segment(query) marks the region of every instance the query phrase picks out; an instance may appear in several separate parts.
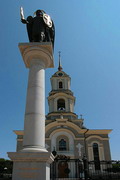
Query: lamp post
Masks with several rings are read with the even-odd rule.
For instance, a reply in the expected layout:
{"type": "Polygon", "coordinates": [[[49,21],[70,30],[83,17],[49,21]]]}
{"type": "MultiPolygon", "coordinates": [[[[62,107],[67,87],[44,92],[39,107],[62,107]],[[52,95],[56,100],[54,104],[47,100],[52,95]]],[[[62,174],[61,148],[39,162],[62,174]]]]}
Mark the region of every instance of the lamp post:
{"type": "Polygon", "coordinates": [[[86,133],[90,130],[88,129],[87,129],[84,134],[84,153],[83,157],[82,161],[83,159],[84,170],[84,174],[85,180],[89,179],[88,178],[88,162],[86,154],[87,155],[86,151],[87,153],[86,146],[86,133]]]}
{"type": "Polygon", "coordinates": [[[86,145],[86,134],[89,130],[90,129],[86,129],[86,131],[84,133],[84,156],[88,157],[87,156],[87,152],[86,145]]]}
{"type": "Polygon", "coordinates": [[[4,175],[6,178],[7,172],[7,167],[4,167],[4,175]]]}

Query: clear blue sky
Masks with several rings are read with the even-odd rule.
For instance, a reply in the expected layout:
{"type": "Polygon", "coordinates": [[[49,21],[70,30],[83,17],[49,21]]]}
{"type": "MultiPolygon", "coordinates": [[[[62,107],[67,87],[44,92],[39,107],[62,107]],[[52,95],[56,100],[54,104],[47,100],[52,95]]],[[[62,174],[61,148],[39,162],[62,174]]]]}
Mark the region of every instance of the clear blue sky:
{"type": "MultiPolygon", "coordinates": [[[[43,9],[51,16],[54,21],[56,29],[56,35],[54,55],[55,65],[55,69],[46,69],[46,98],[50,90],[50,81],[49,79],[56,70],[57,72],[58,62],[58,50],[62,52],[61,58],[64,71],[71,76],[72,80],[71,84],[71,88],[76,98],[75,112],[79,115],[83,114],[85,124],[87,128],[94,129],[114,129],[110,135],[110,143],[112,159],[120,160],[120,90],[120,0],[2,0],[0,6],[0,14],[1,12],[0,21],[0,101],[1,105],[0,112],[0,157],[7,158],[6,152],[14,152],[16,147],[16,135],[11,131],[16,130],[23,130],[26,93],[27,85],[28,71],[25,67],[18,48],[18,42],[28,42],[28,40],[25,26],[20,21],[20,17],[19,12],[20,6],[24,7],[25,16],[32,15],[38,9],[43,9]]],[[[46,100],[46,113],[48,113],[48,106],[46,100]]]]}

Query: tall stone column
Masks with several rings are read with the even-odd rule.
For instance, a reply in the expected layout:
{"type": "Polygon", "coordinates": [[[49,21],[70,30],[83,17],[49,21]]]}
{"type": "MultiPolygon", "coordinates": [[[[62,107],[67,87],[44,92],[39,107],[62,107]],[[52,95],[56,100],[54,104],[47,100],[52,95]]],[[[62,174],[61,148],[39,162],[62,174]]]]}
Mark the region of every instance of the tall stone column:
{"type": "Polygon", "coordinates": [[[20,51],[22,55],[24,62],[27,68],[29,68],[29,73],[27,93],[26,104],[25,116],[24,125],[24,130],[23,147],[22,151],[18,152],[9,152],[8,155],[14,163],[13,164],[13,180],[24,180],[28,179],[37,180],[49,180],[50,178],[50,164],[54,159],[53,155],[45,149],[45,69],[48,68],[54,67],[53,56],[52,51],[52,47],[51,43],[20,43],[19,46],[20,51]]]}
{"type": "Polygon", "coordinates": [[[24,147],[23,151],[45,151],[45,85],[44,81],[45,77],[45,66],[44,62],[42,62],[38,60],[32,60],[30,65],[29,76],[27,94],[26,104],[25,119],[24,126],[24,130],[23,147],[24,147]]]}

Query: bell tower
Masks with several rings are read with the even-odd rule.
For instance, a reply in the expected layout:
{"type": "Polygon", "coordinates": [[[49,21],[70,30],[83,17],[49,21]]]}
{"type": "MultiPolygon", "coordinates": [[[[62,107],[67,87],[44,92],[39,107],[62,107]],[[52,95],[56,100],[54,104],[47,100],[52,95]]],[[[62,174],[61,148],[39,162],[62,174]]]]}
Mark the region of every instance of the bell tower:
{"type": "Polygon", "coordinates": [[[47,118],[53,119],[60,118],[61,115],[65,117],[64,118],[72,119],[76,119],[77,117],[77,116],[74,112],[75,98],[72,91],[70,89],[71,80],[70,76],[66,74],[63,70],[61,63],[61,59],[60,54],[59,52],[59,60],[58,71],[53,74],[50,80],[51,82],[51,92],[49,93],[48,102],[49,108],[49,112],[47,116],[47,118]]]}

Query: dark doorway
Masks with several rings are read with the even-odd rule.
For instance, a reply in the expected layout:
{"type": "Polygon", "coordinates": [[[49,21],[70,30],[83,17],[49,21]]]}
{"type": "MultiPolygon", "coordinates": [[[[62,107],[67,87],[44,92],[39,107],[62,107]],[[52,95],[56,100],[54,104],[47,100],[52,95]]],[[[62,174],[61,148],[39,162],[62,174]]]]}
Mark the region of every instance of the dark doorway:
{"type": "Polygon", "coordinates": [[[60,163],[59,161],[58,168],[58,177],[61,178],[68,178],[69,176],[67,170],[68,172],[68,163],[65,161],[61,161],[60,163]]]}
{"type": "MultiPolygon", "coordinates": [[[[71,158],[64,155],[57,155],[56,159],[54,161],[51,165],[50,171],[51,173],[51,180],[56,180],[61,179],[61,180],[66,178],[69,179],[80,179],[80,163],[82,167],[81,161],[78,159],[69,159],[71,158]]],[[[82,174],[82,171],[81,172],[82,174]]]]}

